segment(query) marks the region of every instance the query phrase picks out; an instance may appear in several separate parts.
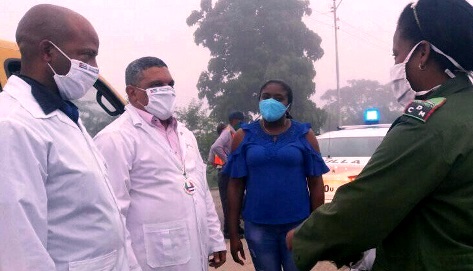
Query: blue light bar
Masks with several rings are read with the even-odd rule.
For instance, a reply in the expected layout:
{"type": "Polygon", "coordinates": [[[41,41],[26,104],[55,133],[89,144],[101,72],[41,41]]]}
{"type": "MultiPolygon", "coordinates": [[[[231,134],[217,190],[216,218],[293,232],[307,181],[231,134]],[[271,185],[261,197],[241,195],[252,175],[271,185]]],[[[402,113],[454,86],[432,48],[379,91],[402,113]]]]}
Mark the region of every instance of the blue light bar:
{"type": "Polygon", "coordinates": [[[364,120],[365,124],[377,124],[379,123],[380,115],[379,110],[376,108],[369,108],[364,111],[364,120]]]}

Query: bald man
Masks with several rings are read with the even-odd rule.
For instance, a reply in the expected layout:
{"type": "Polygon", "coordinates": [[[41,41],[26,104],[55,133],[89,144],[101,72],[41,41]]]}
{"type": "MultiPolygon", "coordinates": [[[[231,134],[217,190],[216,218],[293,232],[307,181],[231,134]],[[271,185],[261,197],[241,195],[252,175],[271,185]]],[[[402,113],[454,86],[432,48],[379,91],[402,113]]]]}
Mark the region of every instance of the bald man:
{"type": "Polygon", "coordinates": [[[99,46],[98,36],[91,24],[82,16],[68,9],[51,5],[38,5],[30,9],[19,22],[16,37],[22,55],[20,75],[11,75],[0,97],[0,270],[31,271],[71,270],[80,271],[108,270],[119,271],[130,270],[124,244],[125,230],[106,173],[105,165],[91,138],[80,121],[77,107],[70,101],[81,98],[92,86],[98,77],[96,58],[99,46]]]}

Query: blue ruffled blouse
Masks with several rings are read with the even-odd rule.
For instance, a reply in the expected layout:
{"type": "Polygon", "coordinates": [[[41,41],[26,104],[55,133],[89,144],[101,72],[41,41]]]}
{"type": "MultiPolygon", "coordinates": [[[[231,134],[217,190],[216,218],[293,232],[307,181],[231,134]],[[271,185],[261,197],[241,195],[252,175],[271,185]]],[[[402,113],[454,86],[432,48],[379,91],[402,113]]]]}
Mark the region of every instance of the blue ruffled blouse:
{"type": "Polygon", "coordinates": [[[239,146],[230,156],[223,171],[233,178],[246,178],[246,191],[242,214],[245,221],[262,224],[284,224],[299,221],[308,217],[310,213],[310,200],[306,177],[311,176],[319,176],[329,171],[319,152],[313,149],[307,140],[306,135],[311,127],[309,123],[302,123],[292,120],[292,126],[283,133],[277,136],[277,140],[263,131],[258,121],[242,126],[245,133],[244,139],[239,146]]]}

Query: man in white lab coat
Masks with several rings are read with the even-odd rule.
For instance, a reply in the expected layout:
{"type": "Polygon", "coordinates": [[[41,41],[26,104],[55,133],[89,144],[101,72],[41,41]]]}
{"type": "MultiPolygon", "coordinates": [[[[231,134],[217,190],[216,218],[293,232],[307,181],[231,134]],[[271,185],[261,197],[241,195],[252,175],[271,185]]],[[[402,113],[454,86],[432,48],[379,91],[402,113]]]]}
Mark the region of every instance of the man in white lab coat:
{"type": "Polygon", "coordinates": [[[99,133],[94,139],[107,162],[109,175],[129,232],[127,243],[134,254],[129,253],[129,261],[138,262],[143,271],[160,270],[173,270],[198,271],[207,270],[209,266],[220,267],[226,261],[226,248],[213,201],[206,180],[206,168],[199,153],[197,143],[193,134],[172,116],[175,103],[174,81],[165,63],[160,59],[153,57],[144,57],[131,62],[126,70],[126,90],[130,104],[127,104],[125,113],[99,133]]]}
{"type": "Polygon", "coordinates": [[[37,5],[30,9],[19,22],[16,37],[22,56],[20,75],[11,75],[0,97],[0,270],[31,271],[82,271],[103,270],[124,271],[129,270],[126,254],[125,229],[109,182],[107,178],[105,165],[91,138],[80,121],[77,107],[70,101],[80,98],[92,87],[98,76],[96,57],[99,45],[97,34],[91,24],[82,16],[68,9],[51,5],[37,5]]]}

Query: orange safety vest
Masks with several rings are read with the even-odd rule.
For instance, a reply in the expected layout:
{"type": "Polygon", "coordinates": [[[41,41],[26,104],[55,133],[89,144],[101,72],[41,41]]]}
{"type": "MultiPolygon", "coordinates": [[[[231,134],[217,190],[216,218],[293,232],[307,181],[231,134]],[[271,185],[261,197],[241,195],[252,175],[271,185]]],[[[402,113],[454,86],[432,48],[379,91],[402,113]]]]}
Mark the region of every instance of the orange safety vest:
{"type": "Polygon", "coordinates": [[[222,166],[224,165],[224,164],[223,160],[217,155],[215,155],[214,158],[214,163],[217,167],[218,165],[222,166]]]}

